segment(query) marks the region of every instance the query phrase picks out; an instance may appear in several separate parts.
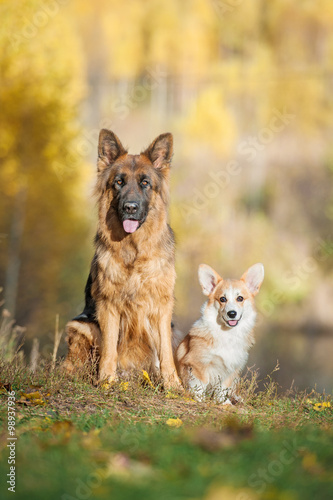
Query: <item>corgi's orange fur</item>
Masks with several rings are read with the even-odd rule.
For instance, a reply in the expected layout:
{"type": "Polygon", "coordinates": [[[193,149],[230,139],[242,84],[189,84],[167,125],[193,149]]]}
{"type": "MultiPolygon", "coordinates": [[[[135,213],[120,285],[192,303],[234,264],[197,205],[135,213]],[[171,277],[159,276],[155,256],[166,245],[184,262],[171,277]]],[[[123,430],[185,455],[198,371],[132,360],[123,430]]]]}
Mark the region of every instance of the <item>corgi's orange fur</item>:
{"type": "Polygon", "coordinates": [[[203,292],[209,298],[202,308],[202,315],[179,345],[176,351],[176,359],[178,371],[184,386],[192,390],[197,398],[202,399],[207,395],[212,395],[220,401],[230,402],[225,397],[233,391],[236,379],[247,362],[249,349],[254,344],[253,329],[255,324],[256,314],[254,302],[254,296],[258,293],[264,277],[264,268],[262,264],[258,263],[249,268],[242,276],[240,280],[223,279],[208,265],[202,264],[199,268],[199,279],[203,292]]]}

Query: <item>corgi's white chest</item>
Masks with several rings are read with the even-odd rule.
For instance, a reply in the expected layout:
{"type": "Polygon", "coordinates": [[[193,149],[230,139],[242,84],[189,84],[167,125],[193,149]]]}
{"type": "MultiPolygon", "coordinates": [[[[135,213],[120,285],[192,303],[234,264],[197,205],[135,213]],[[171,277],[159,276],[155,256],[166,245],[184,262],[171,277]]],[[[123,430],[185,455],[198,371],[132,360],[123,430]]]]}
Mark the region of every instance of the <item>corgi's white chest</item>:
{"type": "Polygon", "coordinates": [[[244,341],[244,338],[232,330],[231,332],[220,331],[219,336],[214,338],[214,344],[211,353],[213,365],[220,366],[222,371],[226,371],[230,374],[235,371],[243,368],[248,358],[248,349],[244,341]]]}
{"type": "Polygon", "coordinates": [[[210,383],[212,383],[218,378],[226,378],[237,370],[242,370],[246,363],[248,358],[249,345],[248,340],[248,336],[251,332],[254,325],[255,315],[254,311],[249,315],[241,320],[239,324],[229,330],[224,330],[216,323],[216,311],[214,307],[210,310],[206,310],[203,320],[205,326],[209,331],[213,341],[211,349],[207,352],[205,362],[208,366],[210,383]]]}

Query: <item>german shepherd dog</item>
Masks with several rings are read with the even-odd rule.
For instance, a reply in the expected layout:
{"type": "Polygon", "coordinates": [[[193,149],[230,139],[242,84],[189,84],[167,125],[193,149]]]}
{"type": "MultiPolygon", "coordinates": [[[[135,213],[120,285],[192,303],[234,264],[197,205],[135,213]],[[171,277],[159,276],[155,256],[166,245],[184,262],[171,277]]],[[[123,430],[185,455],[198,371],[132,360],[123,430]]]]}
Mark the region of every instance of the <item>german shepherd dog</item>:
{"type": "Polygon", "coordinates": [[[99,364],[99,381],[115,380],[117,370],[144,369],[161,373],[166,387],[181,387],[175,367],[171,344],[171,323],[174,301],[175,268],[174,261],[174,240],[173,233],[167,222],[170,164],[173,151],[173,139],[170,133],[159,135],[145,151],[137,155],[129,155],[114,132],[102,129],[99,136],[96,195],[98,199],[99,219],[95,243],[95,251],[85,291],[86,304],[83,312],[67,324],[68,355],[64,364],[69,373],[90,359],[93,351],[98,352],[99,364]]]}

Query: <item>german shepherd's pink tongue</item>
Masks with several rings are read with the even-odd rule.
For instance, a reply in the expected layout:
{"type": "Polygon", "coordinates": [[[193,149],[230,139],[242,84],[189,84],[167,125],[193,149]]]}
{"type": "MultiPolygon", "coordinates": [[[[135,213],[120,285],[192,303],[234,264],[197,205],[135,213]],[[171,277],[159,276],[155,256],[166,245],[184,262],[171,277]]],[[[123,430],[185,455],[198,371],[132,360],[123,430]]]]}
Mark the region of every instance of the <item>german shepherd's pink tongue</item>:
{"type": "Polygon", "coordinates": [[[123,227],[126,233],[132,233],[136,231],[139,225],[139,221],[135,220],[129,220],[129,219],[123,221],[123,227]]]}

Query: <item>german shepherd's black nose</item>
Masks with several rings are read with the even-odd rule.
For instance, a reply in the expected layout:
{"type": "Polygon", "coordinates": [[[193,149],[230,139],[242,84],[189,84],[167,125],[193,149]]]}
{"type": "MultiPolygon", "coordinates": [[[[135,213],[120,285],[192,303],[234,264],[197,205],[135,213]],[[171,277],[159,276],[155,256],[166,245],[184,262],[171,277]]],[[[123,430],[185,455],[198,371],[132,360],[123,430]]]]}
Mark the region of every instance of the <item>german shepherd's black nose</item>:
{"type": "Polygon", "coordinates": [[[237,314],[237,312],[232,310],[233,311],[230,311],[227,313],[228,317],[233,318],[235,318],[237,314]]]}
{"type": "Polygon", "coordinates": [[[124,205],[124,210],[129,214],[135,214],[137,211],[139,207],[139,204],[135,202],[126,202],[124,205]]]}

